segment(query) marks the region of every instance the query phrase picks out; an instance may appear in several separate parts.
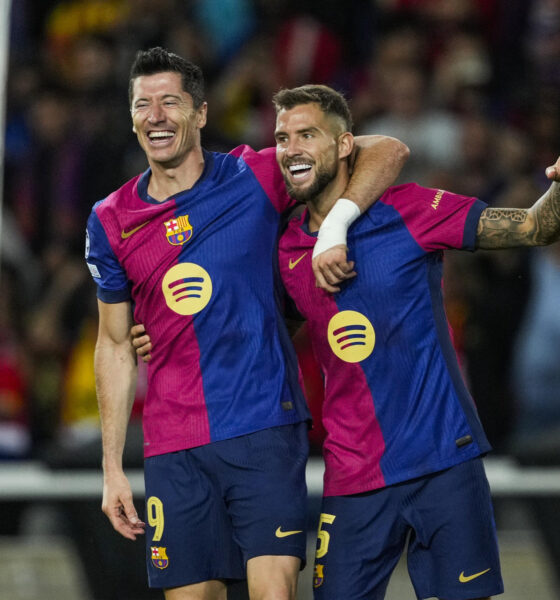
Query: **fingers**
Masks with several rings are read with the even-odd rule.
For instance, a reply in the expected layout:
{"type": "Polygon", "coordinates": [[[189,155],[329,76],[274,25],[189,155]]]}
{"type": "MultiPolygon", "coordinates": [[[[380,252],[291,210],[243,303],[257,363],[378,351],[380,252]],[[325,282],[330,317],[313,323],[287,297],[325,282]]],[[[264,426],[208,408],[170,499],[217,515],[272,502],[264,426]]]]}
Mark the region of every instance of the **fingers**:
{"type": "Polygon", "coordinates": [[[151,355],[152,345],[149,336],[146,335],[139,338],[134,339],[132,343],[136,351],[137,356],[142,358],[143,362],[148,363],[151,359],[151,355]]]}
{"type": "Polygon", "coordinates": [[[560,158],[559,158],[554,165],[548,167],[545,171],[547,178],[553,181],[560,181],[560,158]]]}
{"type": "Polygon", "coordinates": [[[150,346],[149,350],[151,350],[151,346],[150,338],[147,334],[139,337],[134,337],[132,340],[133,347],[135,348],[138,355],[142,355],[146,350],[146,346],[150,346]]]}
{"type": "Polygon", "coordinates": [[[340,291],[339,284],[346,280],[356,276],[353,261],[347,261],[347,250],[345,246],[336,246],[324,252],[315,257],[312,262],[312,267],[315,275],[317,288],[318,287],[332,293],[340,291]]]}
{"type": "Polygon", "coordinates": [[[144,363],[150,362],[151,356],[152,344],[151,344],[149,336],[143,336],[137,340],[133,344],[135,348],[137,356],[141,357],[144,363]]]}
{"type": "Polygon", "coordinates": [[[140,520],[136,514],[131,516],[127,515],[122,506],[117,514],[116,512],[110,520],[115,530],[127,539],[136,540],[136,535],[143,535],[145,531],[145,523],[140,520]]]}
{"type": "Polygon", "coordinates": [[[152,346],[149,335],[146,334],[144,324],[137,324],[132,327],[130,332],[132,345],[135,349],[137,356],[141,357],[144,363],[150,362],[151,354],[152,346]]]}
{"type": "Polygon", "coordinates": [[[128,539],[135,540],[136,536],[144,533],[145,525],[139,518],[133,502],[132,492],[129,483],[123,473],[116,473],[118,474],[105,475],[104,482],[102,509],[110,521],[114,529],[124,537],[128,539]]]}
{"type": "Polygon", "coordinates": [[[145,333],[145,328],[143,324],[136,324],[132,326],[131,331],[131,336],[134,338],[140,336],[145,333]]]}
{"type": "Polygon", "coordinates": [[[356,272],[353,270],[352,263],[347,263],[347,271],[343,270],[343,267],[339,266],[331,268],[327,267],[318,268],[314,269],[316,281],[316,286],[329,292],[334,293],[340,291],[339,284],[348,279],[350,279],[356,276],[356,272]]]}
{"type": "Polygon", "coordinates": [[[124,537],[132,540],[136,540],[136,536],[144,534],[145,530],[145,523],[139,519],[137,512],[131,500],[125,508],[124,503],[119,503],[114,505],[108,509],[104,508],[102,509],[108,517],[114,529],[124,537]]]}

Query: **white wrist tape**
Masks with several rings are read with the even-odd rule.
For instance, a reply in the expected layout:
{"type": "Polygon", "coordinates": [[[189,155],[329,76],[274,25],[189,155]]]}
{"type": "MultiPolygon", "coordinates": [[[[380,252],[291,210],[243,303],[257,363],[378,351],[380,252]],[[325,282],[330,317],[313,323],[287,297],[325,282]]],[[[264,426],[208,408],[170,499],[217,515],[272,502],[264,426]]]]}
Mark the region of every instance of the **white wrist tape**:
{"type": "Polygon", "coordinates": [[[361,212],[357,204],[348,199],[340,198],[336,202],[323,221],[318,232],[318,239],[314,248],[312,257],[314,258],[319,254],[337,245],[342,245],[346,246],[347,231],[351,224],[360,216],[361,212]]]}

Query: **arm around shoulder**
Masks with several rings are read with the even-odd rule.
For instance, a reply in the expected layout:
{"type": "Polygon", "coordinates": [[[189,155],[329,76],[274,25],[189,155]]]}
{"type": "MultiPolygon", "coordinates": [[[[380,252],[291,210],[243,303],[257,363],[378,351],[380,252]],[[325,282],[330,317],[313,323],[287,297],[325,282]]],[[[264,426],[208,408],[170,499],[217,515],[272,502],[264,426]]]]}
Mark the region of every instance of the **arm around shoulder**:
{"type": "Polygon", "coordinates": [[[408,146],[394,137],[379,135],[359,136],[354,138],[355,142],[354,153],[352,160],[352,174],[347,187],[344,193],[344,197],[349,199],[356,203],[362,213],[370,207],[397,179],[410,154],[408,146]]]}
{"type": "Polygon", "coordinates": [[[332,293],[339,291],[338,283],[356,275],[353,263],[348,262],[346,242],[348,228],[362,213],[372,206],[375,202],[397,178],[409,155],[409,148],[397,139],[388,136],[377,135],[354,138],[354,148],[350,156],[351,176],[342,196],[334,205],[323,221],[318,234],[318,240],[314,248],[312,265],[318,286],[332,293]]]}

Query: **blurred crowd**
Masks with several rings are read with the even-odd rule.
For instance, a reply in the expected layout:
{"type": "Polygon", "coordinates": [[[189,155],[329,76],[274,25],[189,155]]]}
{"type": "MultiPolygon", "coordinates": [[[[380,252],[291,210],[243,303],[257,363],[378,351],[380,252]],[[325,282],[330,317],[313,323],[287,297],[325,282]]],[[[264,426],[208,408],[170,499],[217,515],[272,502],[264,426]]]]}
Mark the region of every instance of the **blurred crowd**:
{"type": "MultiPolygon", "coordinates": [[[[206,74],[210,121],[203,132],[203,146],[213,150],[228,150],[242,142],[258,148],[274,144],[272,94],[280,88],[312,82],[329,84],[347,95],[354,115],[356,135],[378,133],[396,136],[408,144],[412,155],[399,180],[476,196],[494,206],[528,207],[548,186],[543,172],[560,155],[560,0],[184,0],[12,0],[5,140],[4,196],[0,280],[0,458],[31,457],[59,461],[99,438],[92,360],[96,334],[95,288],[83,260],[85,223],[92,205],[147,166],[132,130],[127,99],[128,71],[136,50],[159,44],[199,64],[206,74]]],[[[560,310],[560,244],[546,249],[467,253],[451,252],[447,255],[444,291],[456,349],[491,442],[499,453],[534,447],[533,438],[555,440],[560,427],[560,310]]],[[[296,338],[312,410],[320,416],[321,380],[303,332],[296,338]]],[[[145,390],[141,373],[133,419],[139,420],[145,390]]],[[[322,431],[319,423],[311,435],[315,451],[320,447],[322,431]]]]}

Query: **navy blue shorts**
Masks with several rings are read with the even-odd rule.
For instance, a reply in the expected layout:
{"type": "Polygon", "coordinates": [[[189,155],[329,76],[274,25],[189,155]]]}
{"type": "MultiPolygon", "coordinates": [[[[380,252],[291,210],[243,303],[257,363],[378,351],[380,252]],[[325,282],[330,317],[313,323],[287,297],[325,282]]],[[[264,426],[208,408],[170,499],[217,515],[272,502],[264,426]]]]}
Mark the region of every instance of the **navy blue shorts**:
{"type": "Polygon", "coordinates": [[[231,580],[246,578],[246,560],[261,555],[283,555],[300,557],[304,564],[306,553],[307,498],[305,470],[308,453],[308,435],[306,422],[269,429],[187,450],[151,457],[145,460],[147,569],[150,587],[169,588],[216,579],[231,580]]]}
{"type": "Polygon", "coordinates": [[[349,496],[324,497],[320,519],[313,585],[315,600],[330,600],[342,598],[346,600],[383,600],[389,579],[403,552],[408,538],[408,569],[417,597],[421,599],[434,597],[463,600],[492,596],[503,592],[495,523],[489,487],[481,459],[474,459],[440,472],[375,491],[349,496]]]}

